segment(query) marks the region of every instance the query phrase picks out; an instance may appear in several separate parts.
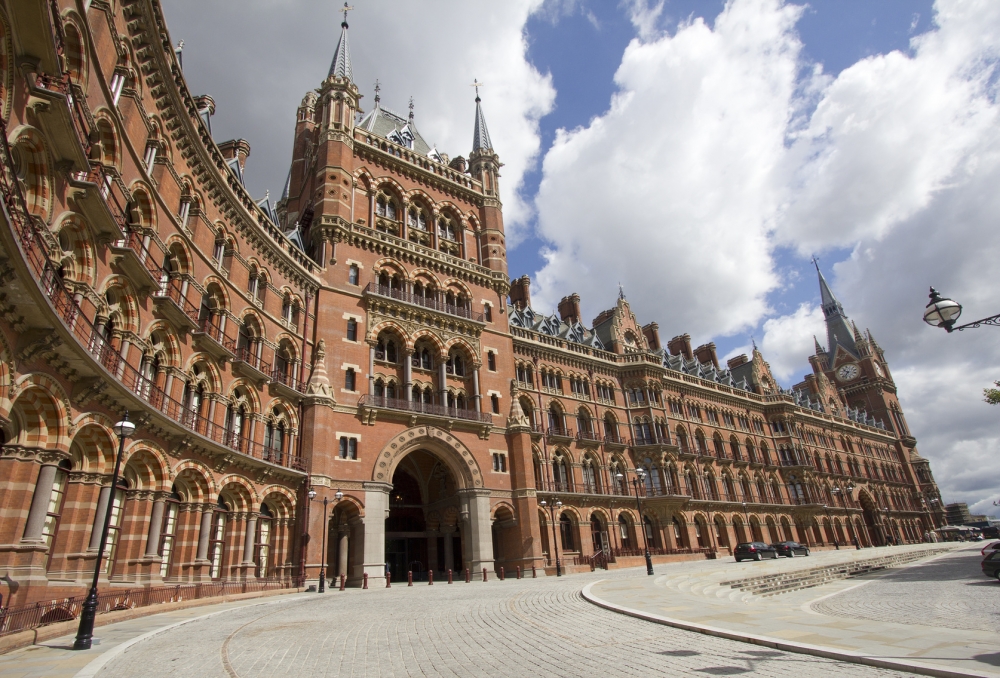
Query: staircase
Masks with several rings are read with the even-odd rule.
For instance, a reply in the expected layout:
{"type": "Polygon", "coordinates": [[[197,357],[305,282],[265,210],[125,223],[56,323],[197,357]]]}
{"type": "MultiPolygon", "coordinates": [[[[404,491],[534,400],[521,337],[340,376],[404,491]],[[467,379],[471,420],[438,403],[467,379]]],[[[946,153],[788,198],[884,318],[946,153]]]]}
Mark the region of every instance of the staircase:
{"type": "Polygon", "coordinates": [[[924,549],[819,567],[764,575],[736,580],[720,582],[721,586],[725,586],[757,596],[771,596],[798,590],[819,586],[831,581],[845,579],[902,565],[952,550],[950,546],[937,549],[924,549]]]}

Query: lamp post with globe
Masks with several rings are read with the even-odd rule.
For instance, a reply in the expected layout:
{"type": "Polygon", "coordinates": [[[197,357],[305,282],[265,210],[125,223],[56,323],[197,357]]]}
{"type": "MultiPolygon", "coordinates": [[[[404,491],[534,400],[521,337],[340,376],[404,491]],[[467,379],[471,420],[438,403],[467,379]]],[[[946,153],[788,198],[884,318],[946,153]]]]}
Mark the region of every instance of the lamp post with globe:
{"type": "Polygon", "coordinates": [[[978,328],[984,325],[1000,326],[1000,314],[984,318],[958,326],[954,325],[962,313],[963,308],[961,304],[947,297],[942,297],[936,289],[931,286],[929,296],[930,302],[926,305],[923,319],[927,324],[945,329],[949,333],[971,328],[978,328]]]}

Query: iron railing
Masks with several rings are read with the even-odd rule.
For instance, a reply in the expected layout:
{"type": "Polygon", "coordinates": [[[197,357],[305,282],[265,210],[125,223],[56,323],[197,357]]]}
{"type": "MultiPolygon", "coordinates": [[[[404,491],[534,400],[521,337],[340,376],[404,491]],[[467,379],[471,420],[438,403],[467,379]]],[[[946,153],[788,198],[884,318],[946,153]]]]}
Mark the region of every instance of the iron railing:
{"type": "Polygon", "coordinates": [[[371,294],[389,298],[420,306],[448,314],[473,320],[477,322],[484,322],[484,313],[475,313],[470,308],[447,303],[436,298],[418,295],[399,289],[370,282],[364,289],[364,294],[371,294]]]}
{"type": "Polygon", "coordinates": [[[484,423],[492,423],[492,414],[468,409],[464,409],[401,399],[365,394],[358,403],[363,406],[390,409],[430,415],[455,419],[460,419],[484,423]]]}

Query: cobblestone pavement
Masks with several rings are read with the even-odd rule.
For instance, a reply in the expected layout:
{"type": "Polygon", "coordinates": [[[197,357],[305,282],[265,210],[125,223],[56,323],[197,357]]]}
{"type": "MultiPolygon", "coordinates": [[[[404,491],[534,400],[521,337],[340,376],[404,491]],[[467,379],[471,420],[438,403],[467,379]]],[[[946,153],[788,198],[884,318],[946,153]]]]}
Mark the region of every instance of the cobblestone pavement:
{"type": "Polygon", "coordinates": [[[812,605],[813,611],[832,616],[958,629],[989,631],[1000,634],[1000,585],[996,580],[985,577],[980,567],[981,556],[977,546],[974,550],[963,550],[938,558],[926,563],[888,572],[857,588],[843,592],[812,605]]]}
{"type": "Polygon", "coordinates": [[[586,675],[639,676],[666,674],[695,676],[751,674],[766,676],[896,676],[905,674],[768,649],[674,629],[607,611],[585,602],[578,591],[593,580],[645,577],[642,569],[532,580],[407,587],[398,585],[389,590],[333,592],[271,606],[235,610],[160,633],[125,650],[98,673],[98,678],[180,676],[260,677],[269,676],[582,676],[586,675]]]}

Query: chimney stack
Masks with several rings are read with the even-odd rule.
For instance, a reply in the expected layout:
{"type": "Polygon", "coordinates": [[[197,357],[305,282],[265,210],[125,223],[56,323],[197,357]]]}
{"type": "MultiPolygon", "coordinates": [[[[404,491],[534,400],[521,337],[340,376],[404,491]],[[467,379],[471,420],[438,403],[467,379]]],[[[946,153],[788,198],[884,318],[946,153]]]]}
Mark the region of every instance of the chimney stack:
{"type": "Polygon", "coordinates": [[[642,331],[647,341],[650,350],[656,350],[661,348],[660,338],[658,331],[658,324],[655,322],[651,322],[642,328],[642,331]]]}
{"type": "Polygon", "coordinates": [[[225,159],[230,160],[237,157],[241,171],[245,169],[245,163],[250,153],[250,145],[245,139],[237,139],[220,143],[219,148],[225,159]]]}
{"type": "Polygon", "coordinates": [[[718,370],[719,368],[718,359],[716,353],[716,346],[713,342],[709,342],[700,346],[695,349],[695,355],[697,356],[699,363],[707,363],[711,362],[718,370]]]}
{"type": "Polygon", "coordinates": [[[727,361],[727,365],[730,369],[734,369],[749,362],[749,357],[745,354],[741,354],[732,358],[727,361]]]}
{"type": "Polygon", "coordinates": [[[668,349],[671,355],[677,355],[682,354],[688,360],[694,359],[691,347],[691,338],[689,334],[684,334],[682,335],[676,336],[668,342],[668,349]]]}
{"type": "Polygon", "coordinates": [[[509,292],[510,303],[520,310],[530,306],[530,280],[529,276],[525,275],[517,279],[512,280],[509,292]]]}
{"type": "Polygon", "coordinates": [[[569,324],[580,321],[581,316],[580,305],[580,298],[578,294],[574,293],[563,298],[558,305],[558,310],[561,320],[569,324]]]}

